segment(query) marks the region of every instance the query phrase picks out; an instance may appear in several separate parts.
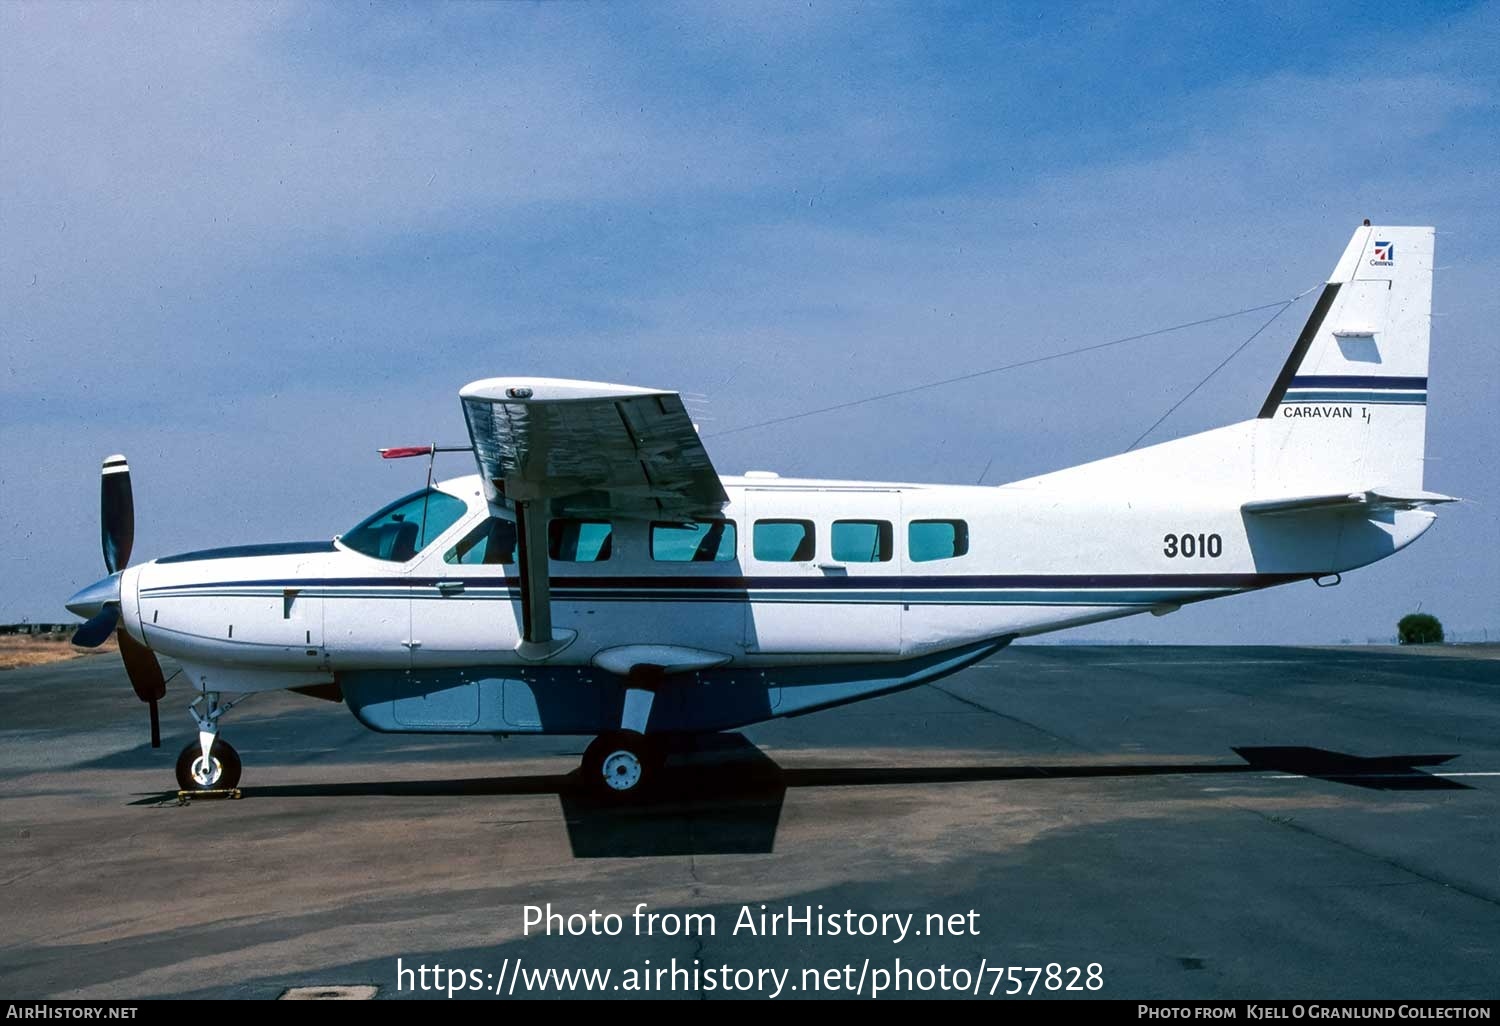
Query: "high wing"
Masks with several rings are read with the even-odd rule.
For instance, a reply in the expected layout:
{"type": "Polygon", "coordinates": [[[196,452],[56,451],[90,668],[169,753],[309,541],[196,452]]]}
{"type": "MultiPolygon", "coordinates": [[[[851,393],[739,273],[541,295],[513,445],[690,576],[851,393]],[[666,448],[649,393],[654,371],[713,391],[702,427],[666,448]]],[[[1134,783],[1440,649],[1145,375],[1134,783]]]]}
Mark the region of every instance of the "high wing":
{"type": "Polygon", "coordinates": [[[516,502],[547,501],[554,514],[689,520],[717,516],[729,499],[678,393],[603,383],[542,378],[493,378],[469,383],[460,393],[474,452],[492,499],[502,496],[516,502]]]}
{"type": "Polygon", "coordinates": [[[556,516],[692,520],[719,515],[729,499],[678,393],[601,383],[542,378],[491,378],[468,384],[460,393],[470,437],[489,499],[514,503],[518,537],[518,573],[521,583],[522,641],[517,650],[526,658],[545,659],[570,643],[577,631],[554,631],[551,621],[547,517],[556,516]]]}
{"type": "Polygon", "coordinates": [[[1389,494],[1377,489],[1360,492],[1346,492],[1323,495],[1256,500],[1242,504],[1241,510],[1248,515],[1277,516],[1319,512],[1378,511],[1415,509],[1423,506],[1456,501],[1453,497],[1432,492],[1422,491],[1406,495],[1389,494]]]}

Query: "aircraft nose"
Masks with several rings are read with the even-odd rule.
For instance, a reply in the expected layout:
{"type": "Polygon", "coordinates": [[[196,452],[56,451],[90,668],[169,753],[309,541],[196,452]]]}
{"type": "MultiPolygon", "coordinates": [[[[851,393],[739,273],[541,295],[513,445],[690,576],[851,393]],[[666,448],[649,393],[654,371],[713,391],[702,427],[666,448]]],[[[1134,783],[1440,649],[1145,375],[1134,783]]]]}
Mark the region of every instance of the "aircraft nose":
{"type": "Polygon", "coordinates": [[[117,572],[80,590],[66,602],[66,608],[71,612],[86,619],[90,619],[100,613],[107,603],[120,603],[121,572],[117,572]]]}

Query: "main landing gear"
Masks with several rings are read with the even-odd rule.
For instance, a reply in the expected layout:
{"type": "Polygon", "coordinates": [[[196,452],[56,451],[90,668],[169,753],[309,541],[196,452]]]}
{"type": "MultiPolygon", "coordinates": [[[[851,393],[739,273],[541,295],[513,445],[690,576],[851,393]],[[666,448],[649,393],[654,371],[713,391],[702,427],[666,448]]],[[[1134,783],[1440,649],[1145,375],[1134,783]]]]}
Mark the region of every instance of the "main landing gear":
{"type": "Polygon", "coordinates": [[[231,790],[238,786],[242,767],[238,753],[229,743],[219,738],[218,720],[234,703],[220,704],[218,692],[206,692],[198,696],[188,707],[200,730],[198,740],[184,748],[177,759],[175,773],[179,789],[185,792],[231,790]]]}
{"type": "Polygon", "coordinates": [[[601,735],[590,744],[583,755],[581,773],[586,784],[599,796],[616,801],[626,801],[643,796],[657,783],[665,760],[665,752],[657,740],[631,730],[620,730],[601,735]]]}
{"type": "Polygon", "coordinates": [[[661,686],[664,676],[662,667],[649,664],[637,664],[628,673],[619,729],[599,736],[587,748],[583,757],[581,771],[584,782],[597,795],[611,801],[624,802],[643,796],[657,785],[667,756],[660,736],[648,736],[646,731],[656,691],[661,686]]]}

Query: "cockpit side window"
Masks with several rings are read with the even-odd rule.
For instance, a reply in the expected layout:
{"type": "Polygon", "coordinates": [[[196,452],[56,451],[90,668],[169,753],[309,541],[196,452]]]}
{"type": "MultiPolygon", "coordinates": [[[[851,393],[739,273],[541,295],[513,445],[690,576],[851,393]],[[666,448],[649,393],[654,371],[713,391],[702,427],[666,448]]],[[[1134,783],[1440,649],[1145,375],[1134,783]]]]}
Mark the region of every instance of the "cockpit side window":
{"type": "Polygon", "coordinates": [[[516,562],[517,533],[514,522],[500,517],[489,517],[445,553],[443,558],[448,564],[484,565],[512,564],[516,562]]]}
{"type": "Polygon", "coordinates": [[[340,542],[349,548],[373,558],[395,562],[406,562],[465,515],[468,507],[463,500],[436,489],[425,489],[402,498],[382,509],[340,537],[340,542]]]}

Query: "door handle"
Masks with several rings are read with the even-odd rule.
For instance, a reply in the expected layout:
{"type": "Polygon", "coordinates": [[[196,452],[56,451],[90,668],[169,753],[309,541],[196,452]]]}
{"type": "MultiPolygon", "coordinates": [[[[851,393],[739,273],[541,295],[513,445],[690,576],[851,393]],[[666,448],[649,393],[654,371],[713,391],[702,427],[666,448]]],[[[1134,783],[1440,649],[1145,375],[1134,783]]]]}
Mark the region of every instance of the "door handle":
{"type": "Polygon", "coordinates": [[[445,580],[438,583],[437,588],[440,593],[444,595],[455,594],[463,592],[464,588],[464,582],[460,580],[445,580]]]}

